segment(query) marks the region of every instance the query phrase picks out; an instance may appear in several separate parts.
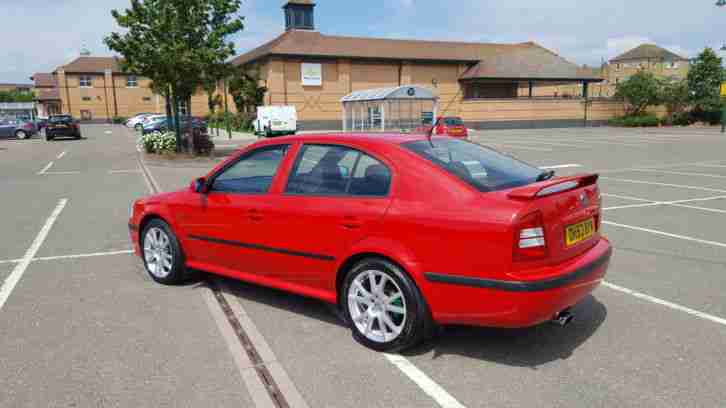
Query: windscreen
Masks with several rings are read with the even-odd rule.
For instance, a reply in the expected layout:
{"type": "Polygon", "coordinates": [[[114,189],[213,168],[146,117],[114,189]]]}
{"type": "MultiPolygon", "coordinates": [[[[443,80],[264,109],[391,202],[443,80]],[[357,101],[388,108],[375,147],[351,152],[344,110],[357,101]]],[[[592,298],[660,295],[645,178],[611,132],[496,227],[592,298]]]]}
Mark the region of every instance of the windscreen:
{"type": "Polygon", "coordinates": [[[403,143],[403,147],[412,151],[423,158],[432,162],[446,171],[483,192],[488,192],[524,186],[536,182],[538,177],[542,174],[541,170],[504,154],[471,142],[455,139],[447,140],[433,139],[431,144],[426,140],[403,143]]]}
{"type": "Polygon", "coordinates": [[[446,118],[443,120],[445,125],[448,126],[462,126],[464,125],[463,121],[459,118],[455,117],[449,117],[451,118],[446,118]]]}
{"type": "Polygon", "coordinates": [[[53,123],[64,123],[72,121],[74,119],[70,116],[68,115],[65,115],[61,116],[53,116],[50,118],[50,122],[53,123]]]}

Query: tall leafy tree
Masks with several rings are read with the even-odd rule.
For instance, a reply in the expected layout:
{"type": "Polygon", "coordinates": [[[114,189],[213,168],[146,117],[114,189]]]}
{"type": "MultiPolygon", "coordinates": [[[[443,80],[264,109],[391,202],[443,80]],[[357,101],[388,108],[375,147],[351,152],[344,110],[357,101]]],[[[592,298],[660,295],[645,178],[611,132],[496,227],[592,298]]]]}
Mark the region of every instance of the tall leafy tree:
{"type": "Polygon", "coordinates": [[[233,98],[236,108],[239,113],[249,113],[256,107],[264,104],[264,98],[267,88],[259,85],[260,79],[260,73],[258,69],[254,68],[242,68],[237,74],[233,76],[229,84],[229,91],[233,98]]]}
{"type": "Polygon", "coordinates": [[[690,95],[690,99],[695,111],[708,112],[714,112],[719,110],[721,106],[720,93],[720,85],[724,78],[724,72],[722,68],[722,59],[710,48],[706,48],[691,64],[687,79],[690,95]]]}
{"type": "Polygon", "coordinates": [[[154,89],[162,93],[170,101],[177,135],[177,146],[181,146],[179,111],[180,103],[189,101],[197,89],[204,86],[205,80],[214,75],[211,71],[222,65],[235,53],[234,44],[228,39],[243,29],[243,17],[239,16],[240,0],[131,0],[130,7],[122,11],[112,10],[111,14],[123,31],[110,33],[104,40],[108,47],[124,57],[120,62],[125,71],[150,78],[153,82],[154,89]]]}
{"type": "Polygon", "coordinates": [[[636,116],[644,114],[646,110],[649,106],[659,105],[662,101],[662,83],[653,73],[641,70],[626,80],[619,83],[616,88],[615,96],[625,100],[628,115],[636,116]]]}

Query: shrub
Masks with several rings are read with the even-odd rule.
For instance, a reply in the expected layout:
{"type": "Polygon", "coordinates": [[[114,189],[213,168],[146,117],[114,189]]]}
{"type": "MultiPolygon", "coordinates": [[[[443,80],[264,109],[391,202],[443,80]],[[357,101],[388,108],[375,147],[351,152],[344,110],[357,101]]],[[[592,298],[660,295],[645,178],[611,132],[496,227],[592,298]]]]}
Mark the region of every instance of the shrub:
{"type": "Polygon", "coordinates": [[[128,118],[119,116],[116,116],[112,118],[112,123],[117,124],[125,124],[128,120],[128,118]]]}
{"type": "Polygon", "coordinates": [[[694,121],[693,117],[690,112],[679,112],[681,113],[674,114],[672,118],[671,124],[674,126],[688,126],[695,122],[694,121]]]}
{"type": "Polygon", "coordinates": [[[640,115],[636,116],[625,116],[621,117],[613,118],[609,120],[609,126],[628,127],[654,127],[660,125],[660,120],[654,115],[640,115]]]}
{"type": "Polygon", "coordinates": [[[174,133],[168,132],[160,135],[148,134],[141,137],[140,144],[146,153],[155,153],[176,152],[176,138],[174,133]]]}
{"type": "Polygon", "coordinates": [[[617,84],[616,88],[615,97],[625,99],[627,112],[629,117],[642,117],[647,107],[661,104],[662,100],[662,81],[655,77],[655,75],[646,71],[640,71],[626,80],[617,84]]]}

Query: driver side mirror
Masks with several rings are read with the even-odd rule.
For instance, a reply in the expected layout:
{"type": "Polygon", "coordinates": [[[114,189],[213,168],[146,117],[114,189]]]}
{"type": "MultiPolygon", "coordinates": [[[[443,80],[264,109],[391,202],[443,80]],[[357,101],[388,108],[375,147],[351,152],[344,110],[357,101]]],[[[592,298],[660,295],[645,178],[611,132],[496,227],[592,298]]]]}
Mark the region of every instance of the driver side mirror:
{"type": "Polygon", "coordinates": [[[201,177],[196,179],[191,183],[190,188],[193,192],[201,194],[206,194],[207,192],[206,179],[203,177],[201,177]]]}

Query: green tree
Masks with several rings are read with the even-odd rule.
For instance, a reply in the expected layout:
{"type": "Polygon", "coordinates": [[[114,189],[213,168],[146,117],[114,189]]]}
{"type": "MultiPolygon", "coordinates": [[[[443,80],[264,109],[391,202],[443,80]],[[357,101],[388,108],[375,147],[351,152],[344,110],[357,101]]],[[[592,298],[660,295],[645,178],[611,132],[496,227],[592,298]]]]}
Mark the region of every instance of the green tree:
{"type": "Polygon", "coordinates": [[[615,96],[624,99],[626,103],[626,113],[631,116],[638,116],[644,114],[648,107],[661,104],[662,98],[662,82],[650,72],[641,70],[626,80],[619,83],[616,88],[615,96]]]}
{"type": "Polygon", "coordinates": [[[690,102],[688,82],[684,80],[679,81],[665,82],[662,88],[662,101],[667,110],[668,116],[668,120],[672,123],[675,116],[683,113],[689,105],[690,102]]]}
{"type": "Polygon", "coordinates": [[[32,102],[34,98],[34,94],[29,92],[15,91],[0,91],[0,102],[32,102]]]}
{"type": "Polygon", "coordinates": [[[721,106],[720,93],[720,85],[724,77],[724,72],[722,68],[722,59],[710,48],[706,48],[691,64],[687,79],[690,96],[690,100],[696,112],[712,112],[719,111],[721,106]]]}
{"type": "Polygon", "coordinates": [[[124,11],[112,10],[111,14],[123,31],[119,33],[113,32],[104,39],[107,46],[122,55],[121,66],[125,71],[150,78],[156,90],[166,97],[171,104],[171,112],[177,135],[177,147],[181,147],[181,135],[179,127],[179,103],[190,101],[196,90],[205,85],[205,81],[214,75],[208,71],[225,64],[235,52],[234,44],[227,39],[243,29],[243,17],[239,16],[240,0],[131,0],[131,6],[124,11]]]}
{"type": "Polygon", "coordinates": [[[264,96],[267,91],[266,87],[259,86],[260,78],[260,73],[258,69],[248,69],[242,68],[237,74],[232,77],[229,84],[229,92],[232,96],[238,113],[252,113],[256,107],[264,104],[264,96]]]}

